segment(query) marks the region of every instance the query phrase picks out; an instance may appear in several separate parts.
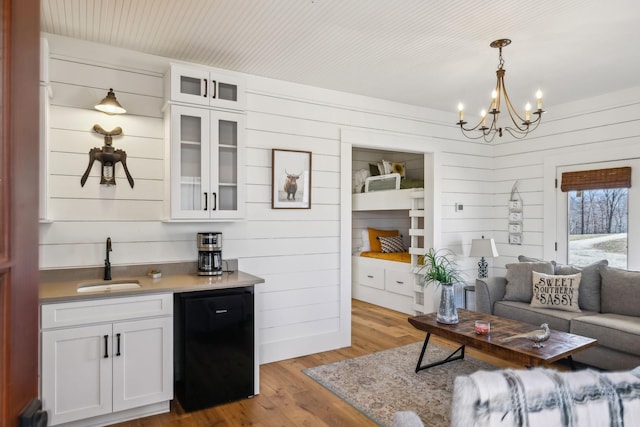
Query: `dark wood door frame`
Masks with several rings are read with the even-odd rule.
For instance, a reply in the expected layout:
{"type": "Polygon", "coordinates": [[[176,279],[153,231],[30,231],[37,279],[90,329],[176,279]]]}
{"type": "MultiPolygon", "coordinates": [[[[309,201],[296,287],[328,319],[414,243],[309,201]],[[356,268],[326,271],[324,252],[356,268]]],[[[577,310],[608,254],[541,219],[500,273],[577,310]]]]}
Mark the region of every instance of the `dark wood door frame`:
{"type": "Polygon", "coordinates": [[[39,74],[40,2],[36,0],[2,0],[0,38],[0,225],[1,234],[0,249],[0,426],[16,426],[18,415],[31,399],[38,396],[38,260],[39,144],[39,74]]]}

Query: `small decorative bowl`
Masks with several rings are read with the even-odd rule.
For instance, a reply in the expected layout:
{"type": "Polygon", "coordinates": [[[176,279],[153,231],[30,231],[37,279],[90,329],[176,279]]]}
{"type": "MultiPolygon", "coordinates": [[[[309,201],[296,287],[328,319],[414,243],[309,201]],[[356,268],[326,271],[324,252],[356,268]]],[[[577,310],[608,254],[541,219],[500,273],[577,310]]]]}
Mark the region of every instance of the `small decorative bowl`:
{"type": "Polygon", "coordinates": [[[475,330],[476,334],[481,335],[488,335],[490,331],[490,322],[486,321],[481,321],[477,320],[476,322],[475,320],[475,330]]]}

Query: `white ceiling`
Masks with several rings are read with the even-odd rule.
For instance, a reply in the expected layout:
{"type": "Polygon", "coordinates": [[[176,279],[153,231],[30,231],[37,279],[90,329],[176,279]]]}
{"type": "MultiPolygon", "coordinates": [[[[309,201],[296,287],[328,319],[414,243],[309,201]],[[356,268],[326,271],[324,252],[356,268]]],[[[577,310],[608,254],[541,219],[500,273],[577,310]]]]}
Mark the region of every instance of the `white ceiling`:
{"type": "Polygon", "coordinates": [[[542,88],[546,107],[640,85],[640,1],[636,0],[510,0],[247,0],[42,0],[41,23],[43,31],[206,65],[443,110],[451,110],[455,116],[457,103],[463,100],[469,112],[488,107],[498,61],[498,51],[489,47],[490,42],[499,38],[511,38],[513,43],[504,49],[507,88],[514,104],[522,107],[528,100],[533,102],[536,89],[542,88]]]}

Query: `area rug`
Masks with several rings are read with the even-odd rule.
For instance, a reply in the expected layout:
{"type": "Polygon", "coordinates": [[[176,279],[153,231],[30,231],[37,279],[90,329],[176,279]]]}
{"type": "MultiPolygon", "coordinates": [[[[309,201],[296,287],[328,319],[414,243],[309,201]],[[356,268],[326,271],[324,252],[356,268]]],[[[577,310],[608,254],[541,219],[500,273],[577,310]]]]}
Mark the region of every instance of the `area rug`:
{"type": "MultiPolygon", "coordinates": [[[[450,415],[453,381],[456,376],[470,374],[480,369],[495,370],[495,366],[465,355],[464,360],[458,360],[415,373],[415,368],[422,346],[420,342],[351,359],[306,369],[303,372],[381,426],[391,426],[394,413],[398,411],[414,411],[419,415],[425,425],[431,427],[448,427],[450,423],[450,415]]],[[[425,364],[446,358],[453,351],[429,343],[423,362],[425,364]]]]}

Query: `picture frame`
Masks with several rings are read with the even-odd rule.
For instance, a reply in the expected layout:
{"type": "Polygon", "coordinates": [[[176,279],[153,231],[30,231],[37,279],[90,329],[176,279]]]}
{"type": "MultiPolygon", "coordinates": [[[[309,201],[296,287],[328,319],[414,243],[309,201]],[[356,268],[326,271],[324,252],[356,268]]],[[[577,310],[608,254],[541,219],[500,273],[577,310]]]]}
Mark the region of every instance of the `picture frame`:
{"type": "Polygon", "coordinates": [[[311,190],[312,154],[310,151],[303,151],[280,149],[272,149],[272,209],[311,209],[311,190]]]}

